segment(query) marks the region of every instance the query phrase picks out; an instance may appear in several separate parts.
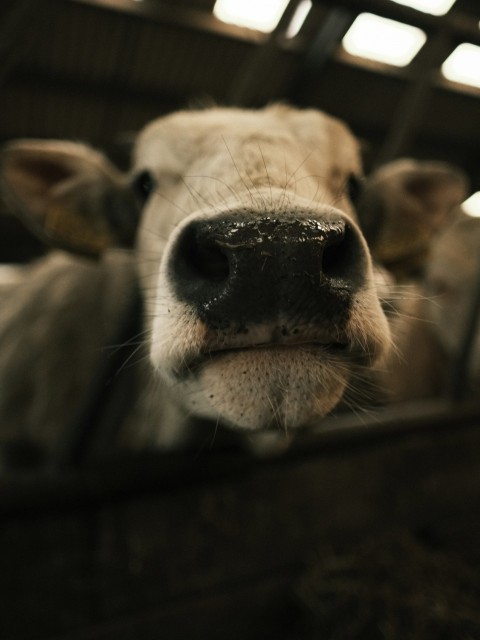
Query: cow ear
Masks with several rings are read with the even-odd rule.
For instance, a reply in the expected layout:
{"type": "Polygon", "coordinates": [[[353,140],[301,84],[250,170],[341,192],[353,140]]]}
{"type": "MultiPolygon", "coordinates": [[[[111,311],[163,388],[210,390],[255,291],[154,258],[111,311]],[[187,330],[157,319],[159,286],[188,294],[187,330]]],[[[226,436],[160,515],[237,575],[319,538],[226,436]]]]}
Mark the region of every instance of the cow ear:
{"type": "Polygon", "coordinates": [[[448,163],[434,162],[420,162],[404,159],[388,163],[369,176],[358,208],[359,220],[374,257],[397,275],[403,276],[422,271],[432,241],[436,233],[453,219],[458,206],[466,198],[467,188],[467,180],[463,172],[448,163]]]}
{"type": "Polygon", "coordinates": [[[466,176],[458,169],[446,163],[436,162],[420,162],[409,171],[406,171],[403,177],[402,186],[408,196],[417,200],[420,204],[424,215],[429,218],[431,226],[437,231],[450,221],[450,213],[466,198],[468,185],[466,176]]]}
{"type": "Polygon", "coordinates": [[[86,255],[98,256],[107,248],[113,246],[132,246],[139,215],[139,205],[130,189],[126,177],[111,164],[104,155],[83,144],[59,141],[17,140],[4,146],[0,161],[0,175],[5,198],[12,208],[39,237],[55,246],[86,255]]]}

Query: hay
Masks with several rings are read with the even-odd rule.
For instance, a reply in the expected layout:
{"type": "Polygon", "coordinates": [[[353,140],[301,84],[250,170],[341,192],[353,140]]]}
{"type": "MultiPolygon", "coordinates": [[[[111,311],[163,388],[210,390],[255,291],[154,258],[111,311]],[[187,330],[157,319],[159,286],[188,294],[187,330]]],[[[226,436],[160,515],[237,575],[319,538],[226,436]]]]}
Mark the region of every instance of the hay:
{"type": "Polygon", "coordinates": [[[443,553],[427,548],[408,533],[370,541],[346,552],[325,551],[319,554],[302,578],[296,591],[305,613],[306,627],[301,637],[324,640],[478,640],[480,636],[480,576],[478,571],[455,555],[443,553]]]}

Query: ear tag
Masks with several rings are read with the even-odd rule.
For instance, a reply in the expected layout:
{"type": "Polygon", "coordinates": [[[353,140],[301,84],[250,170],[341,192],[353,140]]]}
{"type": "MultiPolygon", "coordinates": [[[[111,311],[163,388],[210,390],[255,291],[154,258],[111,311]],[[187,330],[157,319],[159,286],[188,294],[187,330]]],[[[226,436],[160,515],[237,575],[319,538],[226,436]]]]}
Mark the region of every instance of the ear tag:
{"type": "Polygon", "coordinates": [[[99,255],[109,246],[113,244],[113,237],[104,230],[92,230],[84,217],[74,213],[67,207],[57,202],[50,204],[44,216],[43,229],[46,235],[57,242],[60,242],[65,248],[82,253],[90,255],[99,255]]]}

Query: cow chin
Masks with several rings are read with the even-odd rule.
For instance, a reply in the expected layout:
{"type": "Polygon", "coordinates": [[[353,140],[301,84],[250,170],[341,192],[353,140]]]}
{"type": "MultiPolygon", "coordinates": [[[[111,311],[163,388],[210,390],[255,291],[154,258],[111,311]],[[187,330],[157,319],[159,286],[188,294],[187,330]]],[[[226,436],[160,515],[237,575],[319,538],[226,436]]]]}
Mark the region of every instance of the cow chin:
{"type": "Polygon", "coordinates": [[[271,347],[258,349],[253,348],[216,354],[202,363],[196,370],[195,375],[181,383],[189,410],[197,416],[217,421],[227,426],[243,430],[280,429],[286,431],[290,429],[311,425],[332,410],[340,401],[348,381],[348,368],[346,364],[320,353],[320,349],[271,347]]]}

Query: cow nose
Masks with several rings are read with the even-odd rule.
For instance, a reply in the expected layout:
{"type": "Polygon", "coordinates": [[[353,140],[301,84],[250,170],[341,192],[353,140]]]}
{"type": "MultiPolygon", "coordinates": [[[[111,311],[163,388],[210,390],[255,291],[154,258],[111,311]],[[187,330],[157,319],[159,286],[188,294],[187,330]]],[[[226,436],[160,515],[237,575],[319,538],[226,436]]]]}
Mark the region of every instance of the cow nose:
{"type": "Polygon", "coordinates": [[[357,229],[339,215],[325,219],[318,219],[304,215],[271,215],[257,216],[253,214],[231,213],[222,217],[193,220],[183,229],[171,252],[169,260],[169,276],[178,297],[193,307],[204,322],[211,328],[244,327],[253,322],[267,322],[273,318],[288,318],[300,321],[328,321],[338,323],[341,316],[346,317],[354,294],[362,285],[365,278],[367,261],[363,242],[357,229]]]}

